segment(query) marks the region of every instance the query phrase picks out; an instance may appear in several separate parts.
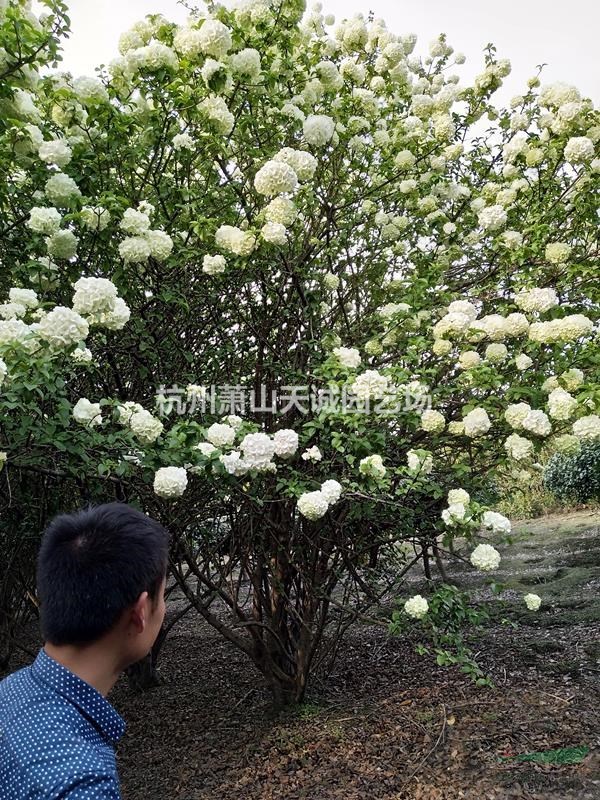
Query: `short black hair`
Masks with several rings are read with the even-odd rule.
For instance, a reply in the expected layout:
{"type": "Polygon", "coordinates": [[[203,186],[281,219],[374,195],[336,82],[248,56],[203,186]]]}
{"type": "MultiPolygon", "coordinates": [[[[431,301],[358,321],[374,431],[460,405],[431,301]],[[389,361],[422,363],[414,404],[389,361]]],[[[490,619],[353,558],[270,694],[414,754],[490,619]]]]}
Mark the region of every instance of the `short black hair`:
{"type": "Polygon", "coordinates": [[[55,645],[88,644],[99,639],[115,625],[123,612],[146,590],[155,602],[167,570],[169,546],[169,534],[163,526],[143,513],[123,503],[110,503],[55,517],[44,532],[37,563],[37,585],[41,608],[41,627],[44,640],[55,645]]]}

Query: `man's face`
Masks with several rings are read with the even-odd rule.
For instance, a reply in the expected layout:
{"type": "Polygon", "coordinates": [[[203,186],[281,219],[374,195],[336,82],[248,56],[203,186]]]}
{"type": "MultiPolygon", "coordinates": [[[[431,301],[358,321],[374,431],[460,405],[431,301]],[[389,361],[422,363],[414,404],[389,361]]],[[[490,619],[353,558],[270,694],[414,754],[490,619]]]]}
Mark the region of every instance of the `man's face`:
{"type": "Polygon", "coordinates": [[[149,644],[147,652],[149,652],[154,644],[163,624],[166,610],[165,599],[166,578],[164,578],[158,591],[158,595],[154,602],[149,598],[148,602],[149,606],[149,610],[146,634],[147,634],[149,644]]]}

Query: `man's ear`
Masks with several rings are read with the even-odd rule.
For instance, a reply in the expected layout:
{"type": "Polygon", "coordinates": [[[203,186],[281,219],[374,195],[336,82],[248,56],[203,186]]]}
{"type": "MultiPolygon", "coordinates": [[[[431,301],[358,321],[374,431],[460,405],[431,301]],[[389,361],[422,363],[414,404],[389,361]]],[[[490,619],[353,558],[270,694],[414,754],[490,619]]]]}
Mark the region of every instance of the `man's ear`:
{"type": "Polygon", "coordinates": [[[144,632],[148,619],[148,612],[149,596],[147,591],[143,591],[140,595],[131,608],[129,614],[129,623],[134,632],[140,634],[144,632]]]}

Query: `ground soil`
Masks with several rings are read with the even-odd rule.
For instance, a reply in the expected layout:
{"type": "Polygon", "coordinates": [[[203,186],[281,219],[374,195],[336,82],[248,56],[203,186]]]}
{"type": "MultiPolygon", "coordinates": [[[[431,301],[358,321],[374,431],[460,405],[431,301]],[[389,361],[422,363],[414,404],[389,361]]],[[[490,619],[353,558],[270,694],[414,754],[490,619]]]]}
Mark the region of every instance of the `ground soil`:
{"type": "MultiPolygon", "coordinates": [[[[438,668],[430,656],[417,654],[418,632],[391,639],[381,627],[359,625],[348,635],[332,674],[315,679],[306,705],[294,710],[275,714],[261,679],[244,657],[203,622],[190,615],[176,628],[163,649],[160,671],[165,684],[143,695],[133,695],[125,679],[118,684],[110,698],[129,723],[118,753],[124,800],[235,800],[359,800],[363,798],[383,800],[600,800],[600,531],[598,514],[584,513],[536,521],[516,526],[516,554],[503,562],[503,580],[512,587],[497,604],[494,624],[471,641],[478,661],[495,682],[495,688],[478,688],[455,668],[438,668]],[[591,751],[582,763],[567,766],[539,765],[502,759],[512,755],[587,745],[591,751]],[[543,596],[543,609],[534,614],[523,610],[521,596],[528,588],[543,596]],[[518,622],[516,629],[502,619],[518,622]]],[[[482,582],[474,588],[483,596],[489,591],[482,582]]]]}

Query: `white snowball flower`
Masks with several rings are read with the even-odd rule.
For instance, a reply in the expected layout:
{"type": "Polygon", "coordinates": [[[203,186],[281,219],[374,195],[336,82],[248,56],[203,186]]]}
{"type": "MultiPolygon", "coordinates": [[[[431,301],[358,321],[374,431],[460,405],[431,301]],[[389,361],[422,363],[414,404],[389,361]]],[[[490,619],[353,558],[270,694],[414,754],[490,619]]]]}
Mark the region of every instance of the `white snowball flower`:
{"type": "Polygon", "coordinates": [[[88,316],[100,313],[111,311],[114,307],[117,296],[117,287],[109,280],[104,278],[88,277],[81,277],[74,285],[75,292],[73,298],[73,309],[78,313],[84,316],[88,316]]]}
{"type": "Polygon", "coordinates": [[[324,147],[331,141],[335,131],[335,123],[331,117],[324,115],[310,115],[305,120],[303,126],[304,137],[309,144],[315,147],[324,147]]]}
{"type": "Polygon", "coordinates": [[[170,236],[162,230],[148,230],[145,235],[147,241],[150,249],[150,255],[158,261],[163,261],[167,259],[171,253],[174,245],[170,236]]]}
{"type": "Polygon", "coordinates": [[[581,439],[595,439],[600,438],[600,416],[594,414],[582,417],[573,423],[572,429],[574,435],[581,439]]]}
{"type": "Polygon", "coordinates": [[[89,326],[86,320],[73,310],[62,306],[57,306],[42,318],[37,327],[37,333],[40,338],[48,342],[51,347],[56,348],[69,347],[78,343],[86,338],[89,332],[89,326]]]}
{"type": "Polygon", "coordinates": [[[450,312],[443,317],[433,326],[433,332],[435,339],[442,339],[453,334],[460,334],[467,330],[471,324],[471,320],[469,316],[462,312],[450,312]]]}
{"type": "Polygon", "coordinates": [[[73,408],[72,415],[76,422],[87,427],[94,427],[102,423],[101,409],[99,403],[92,403],[86,398],[80,398],[73,408]]]}
{"type": "Polygon", "coordinates": [[[101,231],[105,230],[109,223],[111,218],[110,212],[101,206],[89,207],[91,206],[83,206],[80,212],[80,219],[83,226],[92,231],[101,231]]]}
{"type": "Polygon", "coordinates": [[[460,503],[466,506],[470,503],[470,494],[465,490],[461,488],[458,489],[450,490],[448,494],[448,504],[450,505],[460,503]]]}
{"type": "Polygon", "coordinates": [[[515,429],[521,429],[523,426],[523,421],[532,410],[529,404],[523,402],[515,404],[512,404],[507,407],[504,413],[504,418],[511,427],[515,429]]]}
{"type": "Polygon", "coordinates": [[[556,264],[565,263],[569,258],[572,248],[568,243],[562,242],[555,242],[546,244],[545,253],[545,259],[551,263],[556,264]]]}
{"type": "Polygon", "coordinates": [[[88,348],[77,347],[71,354],[71,359],[76,363],[90,363],[93,359],[92,351],[88,348]]]}
{"type": "Polygon", "coordinates": [[[326,481],[321,485],[320,490],[330,505],[337,503],[342,493],[343,489],[340,483],[335,480],[331,479],[326,481]]]}
{"type": "MultiPolygon", "coordinates": [[[[580,387],[584,383],[585,375],[583,371],[577,368],[572,368],[567,370],[560,375],[560,379],[567,390],[572,391],[580,387]]],[[[23,302],[20,300],[16,300],[16,302],[23,302]]]]}
{"type": "Polygon", "coordinates": [[[507,221],[507,214],[502,205],[492,205],[481,210],[478,215],[478,221],[480,226],[486,230],[494,231],[497,230],[505,225],[507,221]]]}
{"type": "Polygon", "coordinates": [[[56,208],[52,207],[33,207],[30,211],[29,219],[26,224],[28,228],[36,233],[51,235],[57,232],[60,227],[62,216],[56,208]]]}
{"type": "Polygon", "coordinates": [[[405,602],[404,609],[406,614],[415,619],[422,619],[427,613],[429,608],[427,600],[420,595],[415,595],[405,602]]]}
{"type": "Polygon", "coordinates": [[[359,472],[364,475],[376,479],[382,479],[385,475],[387,471],[381,456],[375,454],[361,459],[359,466],[359,472]]]}
{"type": "Polygon", "coordinates": [[[261,57],[259,52],[253,48],[246,48],[231,56],[231,66],[232,72],[248,79],[255,82],[259,77],[261,73],[261,57]]]}
{"type": "Polygon", "coordinates": [[[135,236],[124,239],[120,244],[118,248],[121,258],[127,263],[137,263],[147,261],[151,253],[149,243],[146,238],[139,236],[135,236]]]}
{"type": "Polygon", "coordinates": [[[294,431],[290,429],[283,429],[276,432],[273,436],[274,449],[275,455],[282,457],[290,457],[294,455],[298,449],[299,439],[298,434],[294,431]]]}
{"type": "Polygon", "coordinates": [[[38,154],[41,160],[48,164],[53,164],[62,169],[72,160],[72,150],[68,143],[63,139],[56,140],[43,142],[38,149],[38,154]]]}
{"type": "Polygon", "coordinates": [[[489,571],[497,569],[500,563],[501,559],[500,555],[494,547],[488,544],[480,544],[472,551],[470,558],[471,563],[478,569],[484,571],[489,571]]]}
{"type": "Polygon", "coordinates": [[[243,453],[244,459],[251,467],[258,469],[264,469],[271,461],[275,453],[276,445],[274,441],[265,433],[261,432],[246,434],[240,444],[240,449],[243,453]]]}
{"type": "Polygon", "coordinates": [[[409,450],[407,453],[407,463],[409,471],[416,474],[427,475],[431,473],[433,469],[433,458],[431,454],[424,451],[409,450]]]}
{"type": "Polygon", "coordinates": [[[448,508],[444,509],[441,514],[442,519],[448,527],[453,527],[463,521],[466,516],[466,508],[464,504],[460,502],[450,503],[448,508]]]}
{"type": "Polygon", "coordinates": [[[259,194],[269,196],[273,196],[285,193],[293,193],[298,185],[298,178],[294,169],[286,163],[282,161],[271,160],[262,166],[255,175],[254,185],[259,194]]]}
{"type": "Polygon", "coordinates": [[[529,329],[530,325],[529,321],[524,314],[516,312],[518,313],[511,313],[504,319],[504,328],[505,332],[508,337],[518,337],[527,333],[529,329]]]}
{"type": "Polygon", "coordinates": [[[287,228],[294,223],[298,216],[298,211],[293,201],[288,198],[280,197],[275,197],[264,209],[264,213],[265,219],[269,222],[280,224],[287,228]]]}
{"type": "Polygon", "coordinates": [[[215,238],[215,242],[217,246],[234,254],[243,257],[251,256],[256,244],[256,238],[251,232],[242,230],[236,227],[227,225],[223,225],[216,231],[215,238]]]}
{"type": "Polygon", "coordinates": [[[422,413],[420,423],[422,429],[428,432],[432,432],[436,433],[444,430],[446,423],[444,416],[440,412],[430,409],[428,409],[422,413]]]}
{"type": "Polygon", "coordinates": [[[527,313],[536,312],[542,313],[558,305],[558,297],[554,289],[548,288],[534,288],[529,290],[525,289],[521,289],[516,295],[514,299],[517,306],[527,313]]]}
{"type": "Polygon", "coordinates": [[[139,403],[132,401],[126,401],[117,407],[119,422],[125,425],[129,425],[131,417],[133,414],[139,411],[144,411],[144,408],[139,403]]]}
{"type": "Polygon", "coordinates": [[[7,320],[22,318],[26,313],[26,307],[20,303],[10,302],[4,304],[0,304],[0,318],[7,320]]]}
{"type": "Polygon", "coordinates": [[[138,410],[134,410],[129,417],[129,426],[133,432],[142,443],[147,444],[152,444],[161,434],[163,430],[163,426],[162,422],[145,409],[141,408],[138,410]]]}
{"type": "Polygon", "coordinates": [[[573,137],[569,139],[565,147],[564,154],[565,161],[574,164],[586,163],[592,160],[594,156],[594,144],[588,137],[583,136],[579,137],[573,137]]]}
{"type": "Polygon", "coordinates": [[[508,534],[511,530],[511,523],[506,517],[496,512],[490,511],[484,511],[482,518],[482,523],[485,528],[490,529],[495,533],[500,534],[508,534]]]}
{"type": "Polygon", "coordinates": [[[329,272],[323,275],[323,283],[326,288],[331,291],[334,291],[338,289],[341,281],[339,277],[333,273],[329,272]]]}
{"type": "Polygon", "coordinates": [[[226,259],[221,255],[216,255],[214,256],[208,255],[203,256],[203,272],[210,275],[220,274],[225,272],[227,264],[226,259]]]}
{"type": "Polygon", "coordinates": [[[129,320],[131,315],[131,311],[123,299],[118,297],[112,310],[107,313],[100,316],[98,323],[110,330],[121,330],[129,320]]]}
{"type": "Polygon", "coordinates": [[[48,179],[45,185],[44,191],[47,198],[55,205],[61,207],[67,207],[71,205],[73,201],[81,196],[81,192],[73,179],[63,173],[56,173],[48,179]]]}
{"type": "Polygon", "coordinates": [[[309,520],[314,521],[324,516],[329,508],[329,503],[322,491],[316,491],[305,493],[299,497],[297,505],[300,514],[309,520]]]}
{"type": "Polygon", "coordinates": [[[549,394],[548,401],[549,416],[555,419],[562,421],[568,420],[574,413],[578,405],[577,400],[568,392],[561,388],[556,388],[549,394]]]}
{"type": "Polygon", "coordinates": [[[0,321],[0,345],[23,345],[27,348],[28,340],[33,330],[20,319],[12,319],[10,320],[4,320],[0,321]]]}
{"type": "Polygon", "coordinates": [[[361,359],[359,351],[355,348],[337,347],[333,349],[333,353],[338,360],[343,366],[354,369],[360,365],[361,359]]]}
{"type": "Polygon", "coordinates": [[[59,230],[45,240],[47,248],[48,254],[58,259],[69,260],[75,257],[77,253],[77,246],[78,242],[77,238],[73,232],[69,230],[59,230]]]}
{"type": "Polygon", "coordinates": [[[232,39],[230,31],[224,24],[217,20],[209,18],[205,20],[200,28],[200,45],[203,53],[218,59],[223,58],[232,47],[232,39]]]}
{"type": "Polygon", "coordinates": [[[478,366],[481,361],[481,357],[477,351],[465,351],[460,354],[458,361],[458,365],[461,369],[465,370],[469,370],[474,368],[478,366]]]}
{"type": "Polygon", "coordinates": [[[209,442],[218,447],[227,446],[233,444],[235,437],[235,431],[231,426],[220,423],[214,423],[206,430],[206,438],[209,442]]]}
{"type": "Polygon", "coordinates": [[[381,399],[386,394],[389,384],[389,379],[375,370],[368,370],[363,373],[358,375],[350,387],[350,391],[362,400],[375,399],[381,399]]]}
{"type": "Polygon", "coordinates": [[[549,435],[552,431],[552,425],[546,414],[540,410],[531,410],[525,417],[522,422],[523,429],[540,436],[544,437],[549,435]]]}
{"type": "Polygon", "coordinates": [[[147,232],[150,226],[150,219],[147,214],[133,208],[126,209],[118,226],[125,232],[134,236],[142,236],[147,232]]]}
{"type": "Polygon", "coordinates": [[[182,496],[186,489],[188,482],[187,473],[185,469],[181,467],[162,467],[157,470],[155,474],[153,487],[155,493],[160,497],[170,499],[182,496]]]}
{"type": "Polygon", "coordinates": [[[529,611],[536,611],[540,608],[541,604],[541,598],[537,594],[529,593],[524,595],[523,599],[529,611]]]}
{"type": "Polygon", "coordinates": [[[301,456],[302,460],[307,461],[318,462],[322,460],[323,456],[321,452],[317,446],[312,446],[303,452],[301,456]]]}
{"type": "Polygon", "coordinates": [[[183,132],[174,136],[172,142],[173,149],[177,151],[180,150],[185,150],[194,151],[196,148],[195,142],[189,133],[183,132]]]}
{"type": "Polygon", "coordinates": [[[495,342],[487,346],[485,352],[485,359],[491,363],[501,363],[507,359],[508,355],[508,349],[504,344],[495,342]]]}
{"type": "Polygon", "coordinates": [[[280,223],[268,222],[261,228],[261,235],[264,241],[280,246],[285,246],[288,242],[286,227],[280,223]]]}
{"type": "Polygon", "coordinates": [[[203,456],[208,457],[218,449],[215,446],[209,442],[201,442],[194,447],[201,452],[203,456]]]}
{"type": "Polygon", "coordinates": [[[511,459],[518,461],[529,459],[533,454],[534,450],[534,446],[532,441],[517,434],[511,434],[506,440],[504,444],[505,449],[511,459]]]}
{"type": "Polygon", "coordinates": [[[246,474],[251,469],[251,465],[244,460],[239,451],[233,451],[228,454],[221,454],[219,457],[220,462],[224,465],[226,471],[230,474],[238,477],[246,474]]]}
{"type": "Polygon", "coordinates": [[[481,408],[476,408],[471,411],[463,418],[464,430],[465,435],[471,438],[474,438],[485,434],[491,427],[491,422],[485,409],[481,408]]]}
{"type": "Polygon", "coordinates": [[[442,356],[449,354],[453,350],[453,345],[451,341],[444,339],[435,339],[432,348],[432,350],[435,355],[442,356]]]}
{"type": "Polygon", "coordinates": [[[94,77],[85,76],[81,76],[74,79],[72,84],[74,92],[82,104],[93,105],[108,102],[109,98],[108,92],[102,82],[98,79],[94,77]]]}
{"type": "Polygon", "coordinates": [[[201,54],[203,47],[203,41],[201,31],[187,26],[180,26],[176,31],[173,40],[173,45],[176,51],[189,58],[194,58],[201,54]]]}
{"type": "Polygon", "coordinates": [[[233,129],[235,123],[235,119],[233,115],[229,110],[223,98],[214,95],[204,99],[200,104],[199,108],[205,114],[209,121],[217,132],[223,135],[229,135],[233,129]]]}
{"type": "Polygon", "coordinates": [[[5,361],[1,358],[0,359],[0,385],[1,387],[8,373],[8,369],[5,361]]]}
{"type": "Polygon", "coordinates": [[[318,165],[317,159],[309,152],[286,147],[282,149],[274,156],[274,160],[286,163],[295,173],[299,181],[304,182],[310,181],[313,177],[318,165]]]}
{"type": "Polygon", "coordinates": [[[448,309],[448,313],[459,313],[467,315],[471,321],[475,320],[478,316],[479,312],[474,304],[468,301],[462,300],[450,302],[448,309]]]}
{"type": "Polygon", "coordinates": [[[523,353],[518,355],[515,359],[515,365],[519,371],[525,371],[534,364],[533,359],[523,353]]]}

